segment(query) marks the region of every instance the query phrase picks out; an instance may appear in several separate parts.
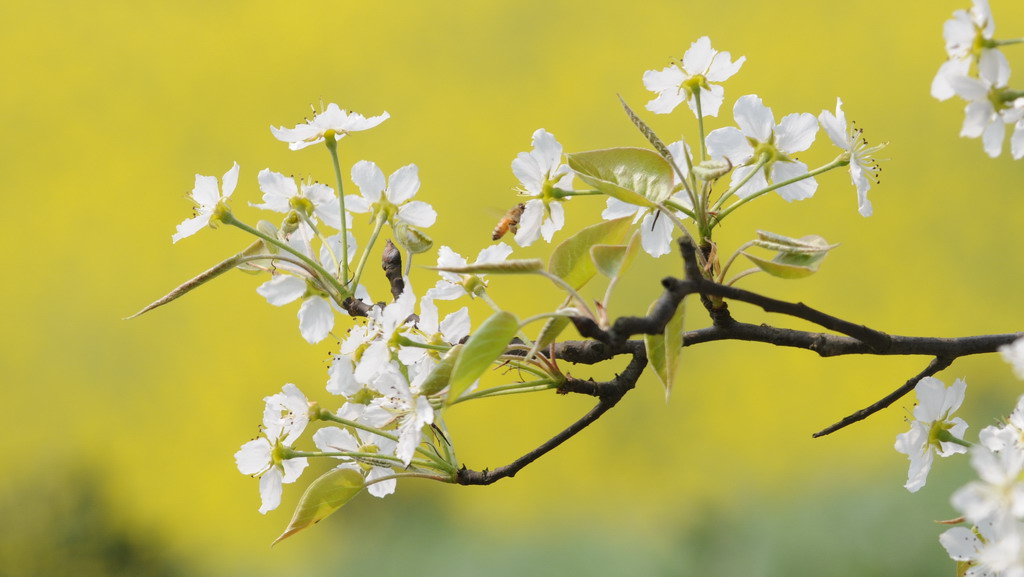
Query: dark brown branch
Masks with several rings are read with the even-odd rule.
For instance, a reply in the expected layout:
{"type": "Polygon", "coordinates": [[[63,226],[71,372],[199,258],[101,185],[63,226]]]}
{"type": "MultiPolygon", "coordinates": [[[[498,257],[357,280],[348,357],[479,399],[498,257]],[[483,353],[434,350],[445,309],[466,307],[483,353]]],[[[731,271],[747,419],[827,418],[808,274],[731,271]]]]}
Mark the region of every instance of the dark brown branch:
{"type": "Polygon", "coordinates": [[[910,392],[922,378],[931,376],[951,365],[954,359],[949,357],[937,357],[920,373],[909,380],[903,385],[879,401],[846,417],[840,421],[812,435],[816,438],[830,434],[849,425],[864,419],[873,414],[887,407],[910,392]]]}
{"type": "Polygon", "coordinates": [[[489,485],[501,479],[515,476],[519,471],[571,438],[599,419],[602,415],[615,406],[628,391],[634,388],[647,363],[646,357],[638,353],[623,372],[610,381],[600,383],[569,378],[559,391],[560,393],[575,392],[597,396],[599,400],[596,406],[585,415],[561,432],[531,451],[507,465],[491,470],[475,471],[464,467],[457,472],[456,482],[461,485],[489,485]]]}

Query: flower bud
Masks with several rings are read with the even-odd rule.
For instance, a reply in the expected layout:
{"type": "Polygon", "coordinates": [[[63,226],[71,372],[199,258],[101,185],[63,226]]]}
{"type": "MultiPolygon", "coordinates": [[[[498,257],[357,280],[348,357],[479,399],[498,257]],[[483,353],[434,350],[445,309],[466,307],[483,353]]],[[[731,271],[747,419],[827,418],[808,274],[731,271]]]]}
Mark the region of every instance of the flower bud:
{"type": "Polygon", "coordinates": [[[694,173],[701,181],[709,181],[718,179],[731,171],[733,167],[730,161],[727,158],[723,160],[706,160],[692,167],[694,173]]]}
{"type": "Polygon", "coordinates": [[[431,238],[421,231],[407,224],[399,222],[394,228],[395,237],[398,244],[413,254],[424,253],[432,248],[433,242],[431,238]]]}

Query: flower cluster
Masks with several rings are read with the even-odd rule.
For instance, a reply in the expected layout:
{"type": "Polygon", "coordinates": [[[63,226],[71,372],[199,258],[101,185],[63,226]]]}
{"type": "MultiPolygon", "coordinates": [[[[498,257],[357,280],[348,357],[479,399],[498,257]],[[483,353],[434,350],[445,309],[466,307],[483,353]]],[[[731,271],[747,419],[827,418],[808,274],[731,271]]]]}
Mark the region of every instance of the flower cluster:
{"type": "Polygon", "coordinates": [[[1012,125],[1011,152],[1014,159],[1024,158],[1024,93],[1009,88],[1010,65],[1000,46],[1015,43],[1020,40],[999,41],[994,38],[995,24],[987,0],[974,0],[970,10],[957,10],[944,24],[943,31],[948,59],[940,67],[932,83],[931,95],[942,102],[956,95],[966,101],[965,116],[960,135],[971,138],[981,137],[986,154],[995,158],[1002,153],[1007,127],[1012,125]]]}

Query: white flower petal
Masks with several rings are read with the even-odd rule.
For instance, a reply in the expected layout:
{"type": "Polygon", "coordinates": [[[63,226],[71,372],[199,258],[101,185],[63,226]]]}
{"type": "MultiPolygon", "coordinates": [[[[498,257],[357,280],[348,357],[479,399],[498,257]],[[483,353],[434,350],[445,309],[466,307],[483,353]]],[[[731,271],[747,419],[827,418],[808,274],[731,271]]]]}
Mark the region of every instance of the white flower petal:
{"type": "MultiPolygon", "coordinates": [[[[814,178],[810,177],[776,189],[777,193],[787,201],[802,200],[812,197],[816,191],[817,183],[814,178]]],[[[792,162],[775,162],[772,166],[772,183],[782,182],[808,174],[807,164],[797,161],[792,162]]]]}
{"type": "Polygon", "coordinates": [[[257,293],[264,297],[272,306],[282,306],[292,302],[302,297],[306,293],[307,287],[306,281],[297,277],[285,274],[280,274],[274,276],[271,280],[264,283],[257,288],[257,293]]]}
{"type": "Polygon", "coordinates": [[[754,149],[743,132],[734,127],[726,127],[715,130],[708,134],[706,141],[708,152],[714,159],[719,160],[726,158],[734,165],[742,164],[752,157],[754,149]]]}
{"type": "Polygon", "coordinates": [[[555,232],[562,229],[565,223],[564,210],[562,203],[555,201],[551,201],[547,206],[549,213],[548,218],[545,218],[541,226],[541,234],[546,242],[550,242],[555,232]]]}
{"type": "Polygon", "coordinates": [[[339,355],[334,357],[328,372],[329,376],[326,388],[331,394],[350,396],[355,395],[362,388],[362,384],[357,381],[354,376],[354,365],[352,359],[345,355],[339,355]]]}
{"type": "Polygon", "coordinates": [[[305,299],[300,308],[298,314],[300,332],[305,340],[312,344],[318,343],[328,336],[334,325],[334,313],[329,303],[325,298],[315,295],[305,299]]]}
{"type": "Polygon", "coordinates": [[[386,182],[384,174],[376,164],[370,161],[363,160],[356,163],[352,169],[352,179],[360,189],[363,197],[371,203],[375,203],[379,201],[382,193],[386,187],[386,182]]]}
{"type": "Polygon", "coordinates": [[[544,215],[544,204],[542,200],[538,199],[533,199],[526,203],[525,209],[520,219],[519,229],[517,231],[514,238],[517,244],[522,247],[529,246],[540,237],[542,222],[544,215]]]}
{"type": "Polygon", "coordinates": [[[276,509],[280,504],[281,497],[283,492],[282,487],[282,473],[276,468],[272,468],[262,475],[260,478],[259,486],[261,498],[261,506],[259,510],[260,514],[265,514],[270,511],[276,509]]]}
{"type": "Polygon", "coordinates": [[[757,95],[746,95],[739,98],[734,106],[734,118],[744,135],[760,142],[767,142],[772,135],[775,124],[773,114],[770,108],[766,107],[757,95]]]}
{"type": "Polygon", "coordinates": [[[401,205],[413,197],[420,188],[420,181],[418,175],[418,167],[414,164],[410,164],[400,168],[393,173],[390,178],[390,184],[387,195],[389,201],[397,205],[401,205]]]}
{"type": "Polygon", "coordinates": [[[422,201],[411,201],[400,207],[397,214],[398,219],[416,227],[426,228],[431,226],[436,222],[437,214],[431,205],[422,201]]]}
{"type": "Polygon", "coordinates": [[[783,153],[790,154],[807,150],[815,140],[818,128],[817,118],[808,113],[794,113],[784,117],[776,131],[776,146],[783,153]]]}

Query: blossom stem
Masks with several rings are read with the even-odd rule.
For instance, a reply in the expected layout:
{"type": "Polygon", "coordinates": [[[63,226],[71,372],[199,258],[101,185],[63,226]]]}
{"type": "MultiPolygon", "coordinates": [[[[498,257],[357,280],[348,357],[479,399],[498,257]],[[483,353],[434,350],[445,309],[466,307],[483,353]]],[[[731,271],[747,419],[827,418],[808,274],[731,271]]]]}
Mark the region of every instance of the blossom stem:
{"type": "MultiPolygon", "coordinates": [[[[319,414],[319,420],[331,421],[360,430],[381,436],[395,442],[399,442],[399,437],[390,433],[340,417],[322,408],[319,414]]],[[[426,457],[443,468],[450,466],[437,456],[420,447],[416,447],[416,452],[426,457]]]]}
{"type": "Polygon", "coordinates": [[[366,483],[365,486],[368,486],[385,481],[402,478],[421,478],[450,483],[454,483],[455,481],[454,475],[442,476],[425,473],[405,472],[380,477],[366,483]]]}
{"type": "Polygon", "coordinates": [[[442,345],[423,343],[410,339],[402,335],[397,340],[399,345],[404,346],[413,347],[442,352],[446,352],[451,349],[451,345],[442,345]]]}
{"type": "Polygon", "coordinates": [[[494,387],[481,391],[462,396],[451,404],[455,404],[470,400],[486,398],[492,396],[500,396],[511,394],[534,392],[551,389],[557,387],[555,383],[549,379],[542,379],[534,381],[530,381],[499,386],[494,387]]]}
{"type": "Polygon", "coordinates": [[[720,272],[717,282],[721,284],[723,281],[730,267],[739,255],[747,248],[755,245],[755,241],[749,241],[738,248],[736,250],[725,263],[720,272]]]}
{"type": "Polygon", "coordinates": [[[719,210],[725,202],[753,177],[766,163],[768,159],[768,154],[763,154],[758,160],[753,169],[739,182],[726,191],[715,203],[712,208],[715,210],[719,210]]]}
{"type": "Polygon", "coordinates": [[[739,280],[747,276],[755,274],[759,272],[763,272],[760,268],[754,267],[741,272],[724,284],[727,286],[732,286],[739,280]]]}
{"type": "Polygon", "coordinates": [[[502,355],[497,359],[521,371],[525,371],[535,376],[542,378],[549,378],[550,376],[545,370],[536,368],[530,364],[537,365],[541,365],[537,360],[533,360],[528,363],[521,362],[523,357],[516,355],[502,355]]]}
{"type": "Polygon", "coordinates": [[[382,210],[378,215],[374,227],[367,245],[364,247],[364,251],[353,275],[351,282],[347,284],[352,287],[354,293],[355,289],[358,285],[360,279],[371,250],[375,243],[383,226],[386,221],[385,214],[382,210]]]}
{"type": "Polygon", "coordinates": [[[325,139],[326,145],[331,155],[336,178],[339,201],[340,213],[340,234],[342,258],[341,266],[342,274],[341,280],[343,284],[348,285],[349,276],[348,261],[347,221],[346,217],[345,198],[343,188],[343,179],[341,173],[339,159],[337,151],[337,141],[332,136],[325,139]]]}
{"type": "Polygon", "coordinates": [[[576,196],[596,196],[605,195],[605,193],[597,190],[576,191],[564,190],[556,188],[553,188],[549,190],[551,198],[556,199],[566,198],[576,196]]]}
{"type": "Polygon", "coordinates": [[[1004,46],[1016,44],[1024,43],[1024,37],[1020,38],[1001,40],[992,40],[993,47],[1004,46]]]}
{"type": "Polygon", "coordinates": [[[542,270],[536,273],[547,278],[568,292],[580,305],[588,317],[596,321],[597,318],[584,299],[575,289],[559,277],[546,271],[542,270]]]}
{"type": "Polygon", "coordinates": [[[701,150],[701,162],[705,161],[707,152],[706,153],[705,134],[700,95],[700,88],[697,86],[693,93],[695,104],[701,150]]]}
{"type": "Polygon", "coordinates": [[[328,284],[325,289],[333,288],[337,293],[335,297],[339,303],[349,296],[351,296],[347,289],[343,286],[317,262],[289,245],[254,228],[236,219],[232,213],[228,212],[222,216],[222,222],[240,229],[260,238],[266,242],[292,254],[319,274],[316,275],[322,278],[322,282],[328,284]]]}
{"type": "Polygon", "coordinates": [[[684,214],[695,221],[698,220],[696,216],[695,212],[689,209],[675,201],[670,198],[663,201],[663,204],[666,206],[684,214]]]}
{"type": "Polygon", "coordinates": [[[745,198],[741,199],[720,213],[718,217],[719,222],[738,207],[752,200],[769,192],[805,179],[813,177],[838,167],[848,164],[849,160],[844,160],[842,155],[831,162],[807,173],[782,182],[771,185],[745,198]]]}
{"type": "Polygon", "coordinates": [[[936,433],[935,438],[942,442],[948,442],[968,448],[972,448],[973,444],[960,438],[956,437],[946,429],[942,429],[936,433]]]}

